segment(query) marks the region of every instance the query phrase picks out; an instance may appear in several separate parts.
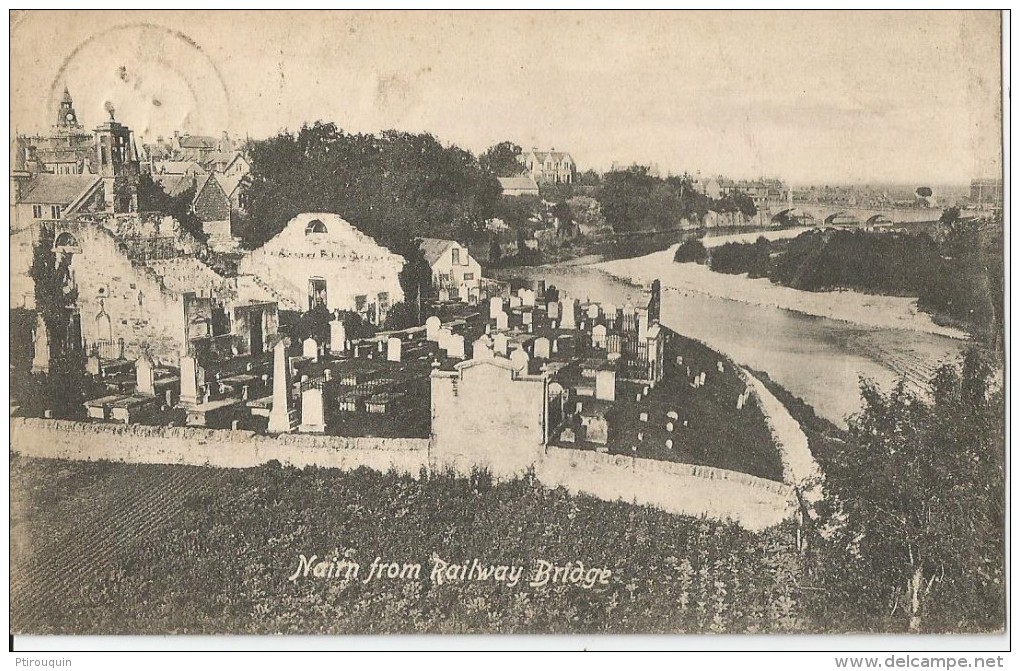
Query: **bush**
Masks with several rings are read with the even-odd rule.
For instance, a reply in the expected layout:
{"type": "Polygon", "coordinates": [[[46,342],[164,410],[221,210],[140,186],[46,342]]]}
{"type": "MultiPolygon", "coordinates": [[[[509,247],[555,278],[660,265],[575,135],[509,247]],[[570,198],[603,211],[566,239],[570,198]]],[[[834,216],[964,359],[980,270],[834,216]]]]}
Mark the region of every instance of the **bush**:
{"type": "Polygon", "coordinates": [[[708,253],[702,242],[696,239],[692,239],[685,242],[679,246],[674,257],[674,261],[680,263],[694,262],[697,263],[704,263],[708,257],[708,253]]]}

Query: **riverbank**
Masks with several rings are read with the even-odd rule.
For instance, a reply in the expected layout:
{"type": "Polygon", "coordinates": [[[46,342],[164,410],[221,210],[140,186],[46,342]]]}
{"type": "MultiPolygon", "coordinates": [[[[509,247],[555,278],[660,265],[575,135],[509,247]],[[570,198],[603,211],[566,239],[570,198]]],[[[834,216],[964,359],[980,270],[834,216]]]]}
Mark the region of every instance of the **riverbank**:
{"type": "MultiPolygon", "coordinates": [[[[677,246],[639,258],[602,262],[593,267],[613,276],[643,285],[659,278],[663,287],[683,292],[693,292],[755,305],[766,306],[872,327],[897,329],[934,334],[960,340],[970,338],[963,330],[937,324],[929,315],[918,310],[916,299],[865,294],[851,291],[825,292],[808,292],[776,285],[766,278],[751,279],[744,275],[728,275],[714,272],[705,266],[693,263],[677,263],[673,260],[677,246]]],[[[704,239],[715,246],[762,234],[753,233],[704,239]]],[[[771,239],[798,235],[804,229],[787,229],[765,233],[771,239]]]]}

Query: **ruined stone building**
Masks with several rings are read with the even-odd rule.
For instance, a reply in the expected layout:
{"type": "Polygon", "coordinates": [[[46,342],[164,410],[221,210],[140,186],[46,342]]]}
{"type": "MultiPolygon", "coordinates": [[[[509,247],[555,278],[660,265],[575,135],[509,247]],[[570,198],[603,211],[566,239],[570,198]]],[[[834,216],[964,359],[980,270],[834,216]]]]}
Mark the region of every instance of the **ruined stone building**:
{"type": "Polygon", "coordinates": [[[239,264],[239,272],[257,277],[264,284],[272,287],[280,297],[281,308],[304,312],[322,305],[331,311],[343,310],[356,312],[372,323],[382,323],[391,305],[404,300],[398,276],[404,265],[404,258],[389,251],[336,214],[326,213],[306,213],[297,216],[288,223],[282,231],[259,248],[248,253],[239,264]]]}
{"type": "Polygon", "coordinates": [[[44,222],[11,238],[18,267],[12,269],[12,306],[35,309],[30,267],[36,246],[54,254],[67,292],[75,297],[75,319],[85,351],[106,359],[136,358],[146,351],[157,363],[176,366],[180,356],[221,353],[225,355],[267,352],[267,340],[277,332],[278,306],[270,290],[251,277],[223,277],[201,260],[203,246],[179,227],[178,222],[168,216],[95,214],[44,222]]]}

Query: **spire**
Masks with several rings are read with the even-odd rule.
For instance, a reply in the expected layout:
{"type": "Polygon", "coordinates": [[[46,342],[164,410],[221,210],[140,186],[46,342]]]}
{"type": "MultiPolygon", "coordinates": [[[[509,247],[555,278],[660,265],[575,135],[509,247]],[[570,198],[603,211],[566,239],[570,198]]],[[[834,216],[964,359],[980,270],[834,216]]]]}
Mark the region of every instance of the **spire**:
{"type": "Polygon", "coordinates": [[[63,129],[76,129],[80,128],[73,105],[73,102],[66,83],[65,84],[63,95],[57,113],[56,127],[63,129]]]}

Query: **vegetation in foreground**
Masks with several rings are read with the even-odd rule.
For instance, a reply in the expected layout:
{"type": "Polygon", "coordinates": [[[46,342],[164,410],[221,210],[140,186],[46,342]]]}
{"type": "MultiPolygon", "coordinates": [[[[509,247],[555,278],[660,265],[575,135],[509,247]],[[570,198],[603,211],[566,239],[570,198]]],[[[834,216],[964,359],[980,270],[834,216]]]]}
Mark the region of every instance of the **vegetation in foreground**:
{"type": "Polygon", "coordinates": [[[12,631],[39,633],[385,633],[764,632],[804,630],[807,625],[797,593],[802,577],[790,527],[754,534],[732,525],[676,516],[653,509],[545,489],[527,477],[495,484],[484,473],[468,479],[435,474],[421,479],[362,470],[351,472],[271,466],[240,470],[195,467],[51,461],[13,457],[12,462],[12,631]],[[291,581],[301,554],[358,561],[363,579],[373,559],[422,564],[420,579],[356,580],[308,577],[291,581]],[[434,582],[429,575],[435,557],[453,563],[473,561],[525,566],[525,580],[513,587],[492,581],[434,582]],[[560,565],[573,561],[613,571],[607,585],[525,584],[539,558],[560,565]]]}

